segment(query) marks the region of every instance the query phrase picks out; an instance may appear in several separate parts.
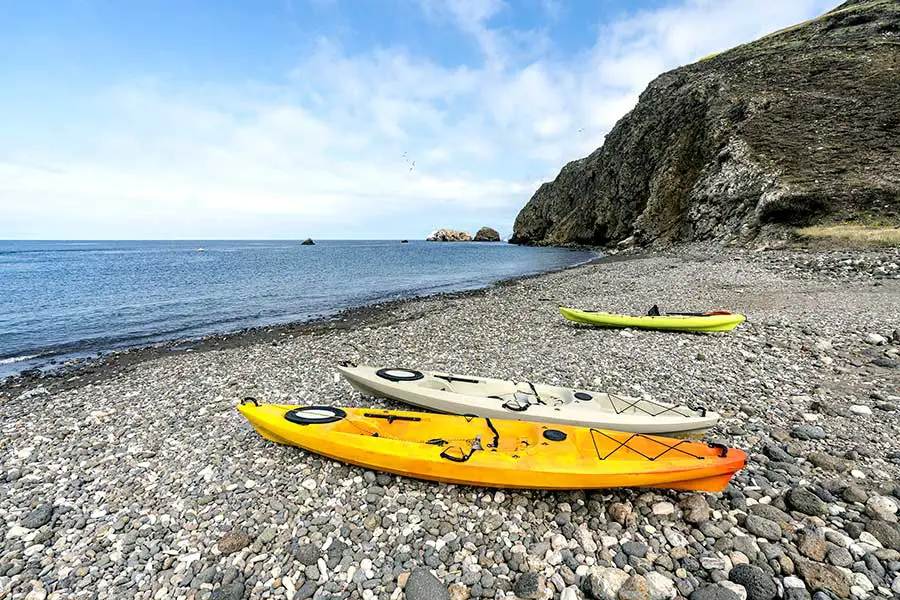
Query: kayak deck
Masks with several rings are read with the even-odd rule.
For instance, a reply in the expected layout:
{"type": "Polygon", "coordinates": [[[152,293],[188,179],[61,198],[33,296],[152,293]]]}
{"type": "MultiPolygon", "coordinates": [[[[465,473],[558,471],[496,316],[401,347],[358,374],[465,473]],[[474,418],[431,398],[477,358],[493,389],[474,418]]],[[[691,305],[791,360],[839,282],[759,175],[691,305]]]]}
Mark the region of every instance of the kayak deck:
{"type": "Polygon", "coordinates": [[[572,426],[400,411],[327,407],[301,407],[290,405],[257,405],[253,402],[241,403],[237,408],[263,437],[274,442],[296,446],[343,462],[414,478],[478,486],[530,489],[595,489],[617,487],[652,487],[684,490],[721,491],[736,471],[743,467],[747,456],[741,451],[698,442],[572,426]]]}
{"type": "Polygon", "coordinates": [[[738,325],[746,320],[746,316],[738,313],[689,315],[685,314],[665,314],[657,316],[643,315],[638,316],[586,311],[567,307],[559,307],[561,314],[568,320],[583,324],[610,327],[628,327],[649,329],[708,332],[731,331],[738,325]]]}
{"type": "Polygon", "coordinates": [[[716,425],[721,416],[714,412],[640,398],[609,394],[588,390],[535,383],[447,373],[404,369],[379,369],[371,366],[342,363],[337,369],[354,388],[365,395],[396,400],[427,409],[450,414],[471,414],[484,417],[589,426],[638,433],[677,435],[699,434],[716,425]]]}

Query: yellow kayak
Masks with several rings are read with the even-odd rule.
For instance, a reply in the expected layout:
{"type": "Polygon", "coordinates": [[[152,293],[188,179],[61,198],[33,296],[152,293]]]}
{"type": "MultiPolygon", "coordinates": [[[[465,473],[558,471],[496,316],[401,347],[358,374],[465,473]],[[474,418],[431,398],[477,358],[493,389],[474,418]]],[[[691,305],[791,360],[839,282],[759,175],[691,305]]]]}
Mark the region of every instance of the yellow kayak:
{"type": "Polygon", "coordinates": [[[735,472],[745,465],[746,453],[716,444],[566,425],[376,409],[260,404],[248,397],[236,407],[266,440],[297,447],[343,462],[405,476],[457,484],[506,488],[563,489],[593,489],[617,487],[646,487],[717,492],[724,489],[735,472]]]}
{"type": "Polygon", "coordinates": [[[732,330],[739,324],[746,320],[746,316],[738,313],[725,313],[717,312],[713,313],[679,314],[675,313],[637,316],[600,312],[587,311],[565,307],[559,307],[560,311],[565,318],[574,322],[591,325],[611,327],[625,327],[666,330],[711,332],[732,330]]]}

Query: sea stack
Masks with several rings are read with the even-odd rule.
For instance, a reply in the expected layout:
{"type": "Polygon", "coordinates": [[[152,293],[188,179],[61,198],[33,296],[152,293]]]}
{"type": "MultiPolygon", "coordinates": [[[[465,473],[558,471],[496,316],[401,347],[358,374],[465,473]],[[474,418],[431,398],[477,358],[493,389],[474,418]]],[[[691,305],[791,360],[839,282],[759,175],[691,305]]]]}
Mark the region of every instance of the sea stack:
{"type": "Polygon", "coordinates": [[[467,241],[472,241],[472,236],[468,233],[464,231],[451,229],[444,229],[442,228],[431,233],[426,239],[426,241],[454,242],[467,241]]]}
{"type": "Polygon", "coordinates": [[[307,238],[300,244],[306,246],[311,245],[315,245],[315,243],[311,238],[307,238]]]}
{"type": "Polygon", "coordinates": [[[636,106],[612,128],[603,145],[585,158],[566,164],[553,182],[543,184],[516,217],[512,243],[544,245],[612,245],[633,236],[638,245],[709,240],[740,243],[784,234],[796,226],[837,223],[845,219],[894,222],[900,210],[900,174],[896,149],[900,143],[898,87],[900,3],[895,0],[852,0],[819,17],[658,76],[641,95],[636,106]]]}
{"type": "Polygon", "coordinates": [[[478,230],[474,238],[474,241],[487,242],[500,242],[500,236],[498,231],[492,228],[485,226],[478,230]]]}

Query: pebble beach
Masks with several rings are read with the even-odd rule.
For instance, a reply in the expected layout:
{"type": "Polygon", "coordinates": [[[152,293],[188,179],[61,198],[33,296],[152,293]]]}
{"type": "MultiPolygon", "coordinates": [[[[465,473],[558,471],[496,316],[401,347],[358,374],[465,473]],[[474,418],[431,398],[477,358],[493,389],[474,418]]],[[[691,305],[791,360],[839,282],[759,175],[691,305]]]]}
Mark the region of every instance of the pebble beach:
{"type": "Polygon", "coordinates": [[[480,291],[395,302],[345,322],[277,328],[230,343],[199,345],[191,351],[137,353],[120,362],[106,359],[56,377],[7,379],[0,387],[0,599],[317,599],[334,598],[434,600],[447,598],[756,600],[900,597],[900,249],[753,251],[693,245],[662,253],[617,257],[553,273],[505,282],[480,291]],[[434,370],[572,386],[708,407],[725,417],[705,438],[748,451],[748,463],[721,495],[629,489],[559,492],[484,489],[420,481],[349,466],[260,438],[234,408],[244,395],[267,402],[408,408],[362,396],[336,375],[335,365],[344,360],[373,365],[434,370]],[[560,305],[643,315],[655,303],[664,312],[724,309],[746,313],[748,320],[731,333],[699,334],[590,328],[569,323],[557,312],[560,305]]]}

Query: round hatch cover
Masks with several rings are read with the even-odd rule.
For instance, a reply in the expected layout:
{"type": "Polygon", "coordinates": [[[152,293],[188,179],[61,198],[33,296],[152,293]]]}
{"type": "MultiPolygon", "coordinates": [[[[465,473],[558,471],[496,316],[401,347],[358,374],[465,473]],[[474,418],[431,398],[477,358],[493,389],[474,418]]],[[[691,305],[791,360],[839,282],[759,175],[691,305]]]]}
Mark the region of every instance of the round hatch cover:
{"type": "Polygon", "coordinates": [[[592,399],[591,395],[585,392],[577,392],[573,394],[575,398],[582,401],[587,401],[592,399]]]}
{"type": "Polygon", "coordinates": [[[377,371],[376,374],[380,377],[394,382],[407,381],[415,381],[423,378],[424,376],[422,372],[407,369],[393,368],[385,368],[377,371]]]}
{"type": "Polygon", "coordinates": [[[543,432],[543,436],[548,440],[556,442],[565,440],[567,438],[567,434],[561,431],[553,429],[548,429],[543,432]]]}
{"type": "Polygon", "coordinates": [[[293,423],[301,425],[320,424],[326,424],[336,422],[346,417],[346,412],[338,408],[329,406],[309,406],[293,409],[285,414],[285,419],[293,423]]]}

